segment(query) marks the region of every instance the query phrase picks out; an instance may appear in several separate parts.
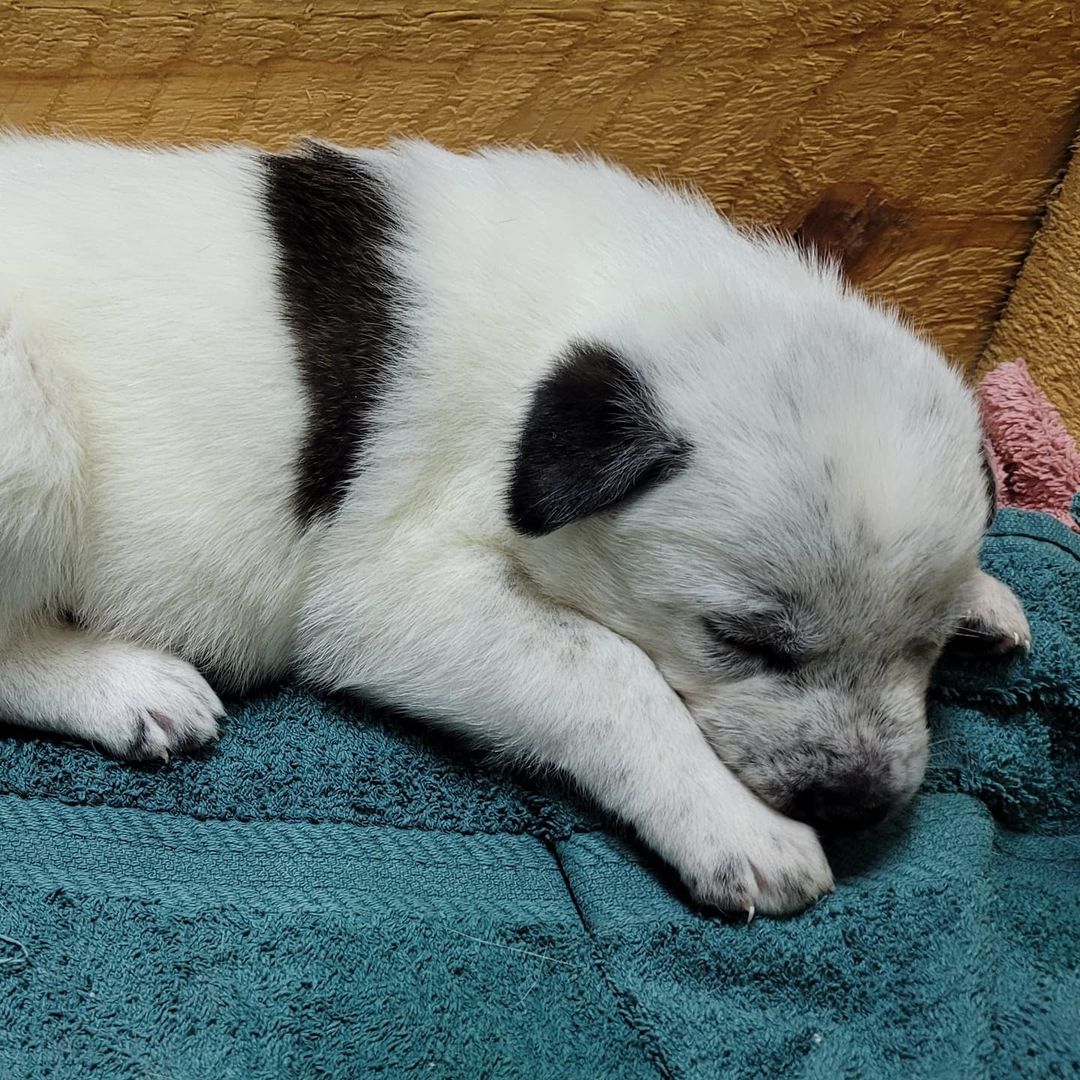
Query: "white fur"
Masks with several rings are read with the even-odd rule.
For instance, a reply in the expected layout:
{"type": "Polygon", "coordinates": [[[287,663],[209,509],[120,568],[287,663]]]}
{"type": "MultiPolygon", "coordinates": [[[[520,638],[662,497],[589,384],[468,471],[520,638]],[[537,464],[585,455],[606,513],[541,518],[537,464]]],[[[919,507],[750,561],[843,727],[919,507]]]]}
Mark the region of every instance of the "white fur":
{"type": "Polygon", "coordinates": [[[603,163],[516,150],[461,157],[417,142],[356,155],[390,184],[404,228],[397,269],[412,291],[407,340],[356,478],[335,517],[302,530],[289,509],[307,409],[275,292],[274,250],[260,207],[256,154],[244,148],[157,151],[10,136],[0,146],[0,710],[29,725],[80,734],[114,750],[156,754],[212,736],[220,705],[191,664],[238,688],[291,669],[324,685],[362,691],[433,718],[518,758],[563,770],[676,867],[702,902],[778,914],[799,908],[832,885],[815,833],[771,808],[766,750],[787,749],[796,730],[837,754],[880,758],[890,793],[903,799],[917,786],[926,756],[922,696],[931,658],[899,657],[913,638],[939,648],[974,582],[981,525],[977,419],[969,395],[933,349],[782,243],[740,236],[702,200],[642,183],[603,163]],[[632,359],[656,394],[666,419],[696,446],[690,468],[626,508],[529,540],[510,529],[504,508],[507,472],[531,390],[573,339],[606,341],[632,359]],[[797,698],[770,679],[720,676],[703,654],[700,613],[748,604],[768,584],[812,593],[836,664],[860,671],[893,726],[872,730],[826,683],[797,698]],[[74,613],[81,628],[59,626],[58,613],[74,613]],[[908,584],[932,594],[913,602],[908,584]]]}

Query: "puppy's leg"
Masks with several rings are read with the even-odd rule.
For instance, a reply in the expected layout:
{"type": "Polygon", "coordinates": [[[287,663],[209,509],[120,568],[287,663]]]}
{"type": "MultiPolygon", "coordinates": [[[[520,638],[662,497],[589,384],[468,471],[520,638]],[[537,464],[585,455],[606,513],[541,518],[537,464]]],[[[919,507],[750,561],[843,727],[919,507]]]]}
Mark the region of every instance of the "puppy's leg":
{"type": "Polygon", "coordinates": [[[221,705],[203,679],[188,664],[163,654],[112,641],[60,624],[54,616],[72,587],[82,503],[82,462],[74,416],[65,389],[44,354],[8,311],[0,311],[0,719],[88,739],[115,753],[133,757],[159,757],[214,736],[221,705]]]}
{"type": "Polygon", "coordinates": [[[1011,589],[993,577],[980,571],[974,584],[970,604],[956,633],[955,645],[960,651],[973,654],[992,654],[1009,652],[1019,648],[1030,649],[1031,637],[1029,625],[1020,603],[1011,589]]]}
{"type": "Polygon", "coordinates": [[[215,739],[217,735],[217,719],[224,711],[212,689],[191,665],[168,654],[104,638],[74,627],[40,624],[27,627],[0,650],[0,718],[34,728],[68,734],[94,743],[111,753],[134,759],[168,759],[169,755],[215,739]]]}
{"type": "Polygon", "coordinates": [[[452,726],[484,744],[526,762],[564,771],[599,803],[633,825],[644,841],[675,867],[699,902],[722,910],[782,914],[799,910],[831,888],[831,873],[814,831],[768,808],[746,790],[712,752],[690,714],[644,653],[626,640],[570,610],[552,605],[533,594],[501,557],[486,553],[432,560],[396,547],[394,579],[366,578],[361,591],[338,568],[308,605],[306,672],[339,688],[369,692],[452,726]]]}
{"type": "Polygon", "coordinates": [[[0,651],[8,637],[32,612],[56,602],[65,585],[65,568],[73,550],[81,499],[81,456],[70,406],[59,380],[10,312],[0,306],[0,651]]]}

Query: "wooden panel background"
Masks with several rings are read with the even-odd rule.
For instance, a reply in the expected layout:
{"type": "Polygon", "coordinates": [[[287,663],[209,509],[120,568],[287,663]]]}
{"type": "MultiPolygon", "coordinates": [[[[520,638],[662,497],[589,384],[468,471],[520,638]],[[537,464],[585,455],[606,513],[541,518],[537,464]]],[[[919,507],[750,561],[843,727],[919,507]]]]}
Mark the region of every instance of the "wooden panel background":
{"type": "Polygon", "coordinates": [[[529,140],[558,149],[588,145],[638,168],[697,184],[723,209],[738,218],[798,228],[837,247],[855,279],[903,307],[954,356],[970,365],[976,358],[1010,285],[1080,118],[1080,19],[1071,0],[718,0],[444,4],[350,0],[141,0],[137,2],[22,0],[0,4],[0,123],[37,129],[164,141],[241,138],[277,148],[302,132],[356,144],[379,143],[395,133],[420,134],[459,148],[484,140],[529,140]]]}

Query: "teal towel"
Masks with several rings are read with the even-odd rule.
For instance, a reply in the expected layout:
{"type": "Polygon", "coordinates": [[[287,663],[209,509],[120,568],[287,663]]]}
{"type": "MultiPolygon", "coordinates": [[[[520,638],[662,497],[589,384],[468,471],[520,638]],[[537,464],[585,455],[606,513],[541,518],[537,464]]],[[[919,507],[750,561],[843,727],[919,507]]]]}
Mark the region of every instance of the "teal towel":
{"type": "Polygon", "coordinates": [[[867,1078],[1075,1076],[1080,1060],[1080,540],[1050,517],[1003,510],[985,547],[986,565],[1016,587],[1030,614],[1036,646],[1028,659],[941,667],[933,695],[934,752],[925,790],[905,818],[833,852],[838,891],[795,920],[732,925],[693,912],[666,871],[591,811],[554,787],[510,774],[410,722],[288,688],[233,706],[221,745],[204,756],[153,770],[108,761],[79,746],[3,734],[0,754],[0,1077],[220,1079],[274,1077],[762,1077],[867,1078]]]}

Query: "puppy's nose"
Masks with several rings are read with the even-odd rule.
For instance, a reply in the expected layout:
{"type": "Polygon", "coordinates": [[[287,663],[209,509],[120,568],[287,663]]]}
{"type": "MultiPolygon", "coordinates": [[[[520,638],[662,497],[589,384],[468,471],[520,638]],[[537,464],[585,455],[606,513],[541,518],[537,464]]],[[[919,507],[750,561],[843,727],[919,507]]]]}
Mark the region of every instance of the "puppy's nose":
{"type": "Polygon", "coordinates": [[[813,826],[820,832],[832,835],[844,835],[870,828],[880,823],[887,815],[891,807],[891,800],[874,787],[869,778],[860,775],[809,785],[798,792],[788,806],[788,815],[813,826]]]}

